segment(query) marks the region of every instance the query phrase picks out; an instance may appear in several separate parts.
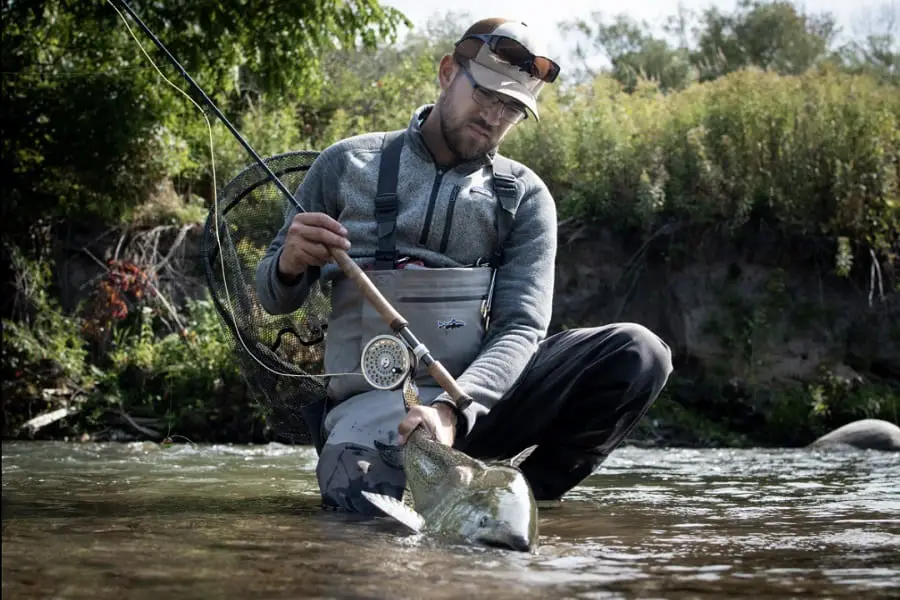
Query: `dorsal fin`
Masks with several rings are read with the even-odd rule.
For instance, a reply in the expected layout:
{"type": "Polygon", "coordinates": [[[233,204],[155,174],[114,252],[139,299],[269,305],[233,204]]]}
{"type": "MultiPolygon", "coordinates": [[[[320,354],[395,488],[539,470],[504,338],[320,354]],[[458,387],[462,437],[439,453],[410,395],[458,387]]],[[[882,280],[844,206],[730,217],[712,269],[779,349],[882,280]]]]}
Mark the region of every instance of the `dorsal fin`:
{"type": "Polygon", "coordinates": [[[538,446],[537,445],[533,445],[523,450],[508,461],[508,464],[513,467],[517,468],[535,451],[538,446]]]}

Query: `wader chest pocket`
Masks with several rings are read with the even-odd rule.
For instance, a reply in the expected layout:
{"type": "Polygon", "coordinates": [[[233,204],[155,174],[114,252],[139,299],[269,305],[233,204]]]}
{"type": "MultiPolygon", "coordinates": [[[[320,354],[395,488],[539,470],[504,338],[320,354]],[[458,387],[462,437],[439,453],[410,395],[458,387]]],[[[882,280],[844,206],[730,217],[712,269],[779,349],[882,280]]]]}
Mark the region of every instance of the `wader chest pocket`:
{"type": "MultiPolygon", "coordinates": [[[[490,283],[490,268],[451,268],[447,269],[413,269],[374,271],[369,274],[373,282],[387,299],[409,323],[410,330],[429,350],[434,358],[440,362],[454,378],[458,377],[479,354],[484,334],[484,325],[482,311],[490,283]]],[[[392,331],[369,302],[363,302],[362,309],[360,351],[367,341],[376,335],[392,331]]],[[[416,380],[419,385],[436,385],[424,366],[420,364],[416,380]]]]}

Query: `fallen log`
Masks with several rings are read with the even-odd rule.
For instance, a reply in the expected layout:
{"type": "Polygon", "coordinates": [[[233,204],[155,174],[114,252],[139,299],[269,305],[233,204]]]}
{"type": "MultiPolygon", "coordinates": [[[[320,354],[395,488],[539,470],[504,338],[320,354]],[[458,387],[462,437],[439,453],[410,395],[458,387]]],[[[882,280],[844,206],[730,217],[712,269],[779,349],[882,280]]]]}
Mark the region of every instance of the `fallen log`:
{"type": "Polygon", "coordinates": [[[29,435],[33,435],[40,429],[58,421],[78,413],[81,409],[75,406],[68,406],[45,413],[43,413],[31,419],[19,427],[18,433],[24,430],[28,430],[29,435]]]}

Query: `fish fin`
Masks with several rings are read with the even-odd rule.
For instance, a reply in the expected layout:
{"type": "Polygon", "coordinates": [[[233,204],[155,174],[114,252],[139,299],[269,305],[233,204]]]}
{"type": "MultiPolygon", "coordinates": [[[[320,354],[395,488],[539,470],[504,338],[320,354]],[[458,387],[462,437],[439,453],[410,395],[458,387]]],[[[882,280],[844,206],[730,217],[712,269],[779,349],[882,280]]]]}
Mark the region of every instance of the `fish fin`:
{"type": "Polygon", "coordinates": [[[402,446],[398,445],[388,445],[376,440],[374,444],[384,462],[388,465],[395,468],[402,468],[402,446]]]}
{"type": "Polygon", "coordinates": [[[472,482],[474,475],[472,468],[465,466],[455,466],[450,471],[450,476],[452,482],[463,487],[468,487],[472,482]]]}
{"type": "Polygon", "coordinates": [[[537,449],[538,445],[532,445],[519,453],[510,459],[509,458],[508,464],[513,467],[517,468],[537,449]]]}
{"type": "Polygon", "coordinates": [[[400,501],[392,497],[373,493],[366,491],[362,491],[362,495],[388,516],[406,526],[414,532],[418,533],[422,531],[424,527],[424,518],[417,512],[400,501]]]}

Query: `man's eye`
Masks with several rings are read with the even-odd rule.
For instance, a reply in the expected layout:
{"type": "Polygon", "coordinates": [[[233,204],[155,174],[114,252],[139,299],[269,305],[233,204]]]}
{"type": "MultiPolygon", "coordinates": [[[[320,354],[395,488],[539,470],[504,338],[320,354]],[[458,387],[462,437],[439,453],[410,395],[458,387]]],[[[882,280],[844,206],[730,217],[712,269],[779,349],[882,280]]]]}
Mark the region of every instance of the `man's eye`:
{"type": "Polygon", "coordinates": [[[498,96],[482,88],[478,88],[478,92],[483,99],[487,102],[494,104],[501,101],[498,96]]]}

